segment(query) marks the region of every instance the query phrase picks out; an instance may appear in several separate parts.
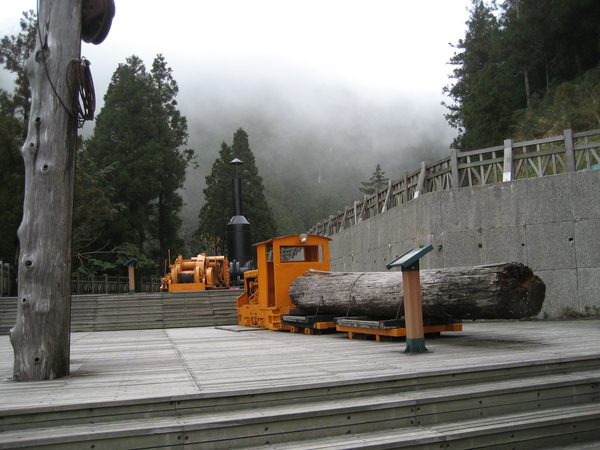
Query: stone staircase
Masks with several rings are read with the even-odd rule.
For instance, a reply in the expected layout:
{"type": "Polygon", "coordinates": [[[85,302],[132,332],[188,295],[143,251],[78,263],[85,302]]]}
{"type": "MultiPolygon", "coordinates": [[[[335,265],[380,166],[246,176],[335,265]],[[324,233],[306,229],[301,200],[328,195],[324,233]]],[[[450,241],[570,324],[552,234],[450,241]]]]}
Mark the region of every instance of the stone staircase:
{"type": "Polygon", "coordinates": [[[259,393],[244,389],[218,394],[202,394],[137,401],[108,402],[32,408],[11,411],[7,404],[0,408],[0,448],[43,448],[70,449],[195,448],[208,449],[261,448],[310,449],[407,448],[416,449],[503,448],[516,449],[565,448],[591,448],[600,442],[600,356],[573,357],[542,362],[501,364],[491,367],[474,367],[458,371],[442,370],[392,378],[388,377],[287,388],[271,388],[259,393]]]}

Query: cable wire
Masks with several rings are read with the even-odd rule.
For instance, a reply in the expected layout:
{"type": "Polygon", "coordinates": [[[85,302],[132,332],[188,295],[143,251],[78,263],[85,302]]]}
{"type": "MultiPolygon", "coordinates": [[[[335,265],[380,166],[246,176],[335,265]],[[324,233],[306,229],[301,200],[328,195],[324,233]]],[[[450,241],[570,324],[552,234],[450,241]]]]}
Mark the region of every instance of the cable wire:
{"type": "Polygon", "coordinates": [[[72,102],[72,108],[68,107],[59,95],[53,82],[50,76],[46,58],[47,43],[42,38],[42,34],[40,24],[40,9],[38,0],[37,3],[37,22],[38,34],[44,67],[45,74],[56,97],[70,116],[76,118],[78,127],[81,128],[86,120],[93,120],[95,108],[95,94],[93,82],[90,69],[89,70],[90,62],[84,58],[72,60],[69,64],[66,75],[68,89],[71,94],[72,102]]]}
{"type": "Polygon", "coordinates": [[[69,85],[69,91],[73,94],[71,114],[77,117],[78,127],[81,128],[86,120],[93,120],[95,109],[95,93],[93,81],[90,68],[90,62],[83,57],[80,59],[74,59],[69,63],[67,75],[67,81],[69,85]]]}

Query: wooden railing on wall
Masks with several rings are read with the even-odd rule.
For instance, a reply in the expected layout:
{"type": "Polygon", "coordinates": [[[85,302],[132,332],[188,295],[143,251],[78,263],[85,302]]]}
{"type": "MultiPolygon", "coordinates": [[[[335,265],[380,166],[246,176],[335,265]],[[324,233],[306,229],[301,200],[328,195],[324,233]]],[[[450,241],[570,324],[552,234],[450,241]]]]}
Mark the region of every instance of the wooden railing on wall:
{"type": "Polygon", "coordinates": [[[449,156],[434,162],[422,162],[420,168],[412,172],[408,172],[400,179],[391,181],[372,195],[365,195],[363,200],[358,201],[317,224],[309,230],[309,234],[329,236],[387,210],[412,200],[424,193],[510,181],[520,179],[533,178],[598,168],[600,164],[600,129],[576,133],[566,129],[563,135],[536,140],[515,143],[510,139],[505,140],[503,145],[484,149],[465,152],[452,151],[449,156]]]}
{"type": "MultiPolygon", "coordinates": [[[[129,293],[129,278],[120,276],[110,276],[106,275],[91,277],[82,277],[78,275],[73,275],[71,279],[71,294],[108,294],[129,293]]],[[[16,285],[15,275],[10,264],[0,261],[0,297],[7,297],[15,295],[14,283],[16,285]]],[[[159,277],[145,277],[138,281],[137,291],[142,292],[158,292],[160,287],[161,281],[159,277]]]]}
{"type": "MultiPolygon", "coordinates": [[[[71,281],[71,294],[108,294],[129,293],[129,278],[120,276],[110,276],[106,275],[94,277],[82,277],[78,275],[73,275],[71,281]]],[[[160,277],[152,277],[150,278],[142,278],[136,290],[142,292],[158,292],[160,285],[160,277]]]]}

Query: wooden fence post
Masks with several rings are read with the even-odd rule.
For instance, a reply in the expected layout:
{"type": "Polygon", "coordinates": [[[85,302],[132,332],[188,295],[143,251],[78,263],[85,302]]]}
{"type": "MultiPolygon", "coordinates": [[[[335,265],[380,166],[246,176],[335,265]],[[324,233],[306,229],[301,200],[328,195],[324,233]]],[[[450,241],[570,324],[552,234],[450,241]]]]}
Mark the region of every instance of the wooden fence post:
{"type": "Polygon", "coordinates": [[[455,189],[459,187],[459,183],[458,160],[458,150],[455,149],[451,151],[450,159],[451,175],[451,189],[455,189]]]}
{"type": "Polygon", "coordinates": [[[391,178],[388,182],[387,190],[383,206],[381,210],[381,213],[387,211],[389,202],[391,197],[392,187],[392,181],[391,178]]]}
{"type": "Polygon", "coordinates": [[[4,277],[4,264],[2,260],[0,260],[0,297],[3,297],[4,295],[4,284],[5,286],[4,277]]]}
{"type": "Polygon", "coordinates": [[[427,167],[427,163],[424,161],[422,162],[421,163],[421,169],[418,180],[415,193],[414,196],[415,200],[418,196],[426,192],[427,167]]]}
{"type": "Polygon", "coordinates": [[[504,154],[503,177],[503,182],[512,181],[514,177],[513,160],[513,143],[512,139],[505,139],[504,142],[504,154]]]}
{"type": "Polygon", "coordinates": [[[566,157],[567,172],[575,172],[575,159],[574,150],[573,133],[572,129],[565,129],[564,132],[564,141],[566,157]]]}

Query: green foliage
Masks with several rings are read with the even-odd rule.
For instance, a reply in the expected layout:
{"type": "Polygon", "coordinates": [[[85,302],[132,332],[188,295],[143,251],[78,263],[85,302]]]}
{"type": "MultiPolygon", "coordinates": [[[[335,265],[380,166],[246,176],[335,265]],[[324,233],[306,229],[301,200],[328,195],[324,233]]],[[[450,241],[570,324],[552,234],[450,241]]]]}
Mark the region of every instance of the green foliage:
{"type": "Polygon", "coordinates": [[[15,261],[18,249],[17,231],[21,221],[24,190],[24,166],[20,151],[26,132],[26,125],[29,112],[30,96],[29,83],[24,70],[25,63],[34,47],[36,29],[36,17],[32,10],[24,13],[20,23],[21,31],[18,35],[4,36],[0,41],[0,62],[6,70],[16,75],[15,86],[13,94],[0,89],[0,237],[0,259],[11,263],[15,261]]]}
{"type": "MultiPolygon", "coordinates": [[[[20,151],[26,132],[31,96],[29,83],[25,73],[25,64],[34,47],[37,30],[36,15],[31,11],[24,13],[21,22],[21,32],[16,36],[5,36],[0,42],[0,62],[4,64],[6,70],[16,74],[15,89],[12,95],[4,91],[0,91],[0,151],[3,155],[0,159],[0,231],[5,238],[0,242],[0,258],[9,261],[15,261],[18,245],[17,232],[22,216],[24,180],[24,167],[20,151]]],[[[111,219],[116,206],[110,203],[103,191],[106,187],[105,178],[106,170],[100,170],[88,160],[82,159],[81,153],[78,158],[75,184],[74,207],[73,240],[74,269],[86,261],[99,243],[98,238],[105,223],[111,219]]]]}
{"type": "Polygon", "coordinates": [[[560,135],[567,129],[578,131],[600,128],[600,66],[589,71],[582,77],[574,81],[562,83],[541,99],[536,96],[533,100],[530,107],[515,113],[513,136],[517,139],[524,140],[560,135]]]}
{"type": "Polygon", "coordinates": [[[520,75],[524,70],[528,74],[530,95],[545,95],[552,87],[565,81],[573,80],[597,65],[600,54],[598,43],[600,32],[598,25],[600,18],[600,8],[596,0],[510,0],[503,2],[502,25],[502,40],[504,44],[506,62],[515,68],[515,73],[520,75]]]}
{"type": "Polygon", "coordinates": [[[195,235],[195,243],[202,251],[212,254],[224,254],[226,233],[226,225],[234,214],[233,207],[232,178],[236,169],[241,180],[242,194],[242,213],[251,224],[252,239],[254,243],[273,238],[277,236],[277,229],[272,211],[265,197],[262,177],[258,173],[254,155],[250,148],[247,133],[241,128],[234,133],[232,146],[222,143],[218,158],[214,161],[211,172],[206,178],[206,187],[203,192],[206,202],[199,213],[199,225],[195,235]],[[235,168],[229,163],[235,158],[240,159],[244,164],[235,168]]]}
{"type": "Polygon", "coordinates": [[[23,122],[14,115],[14,104],[10,95],[4,91],[0,90],[0,236],[0,260],[11,263],[15,261],[18,245],[17,232],[22,216],[24,173],[23,160],[20,153],[20,148],[22,144],[23,122]]]}
{"type": "Polygon", "coordinates": [[[107,225],[122,210],[122,204],[112,203],[108,197],[112,190],[108,180],[114,165],[99,170],[95,162],[80,152],[78,157],[75,184],[73,226],[73,271],[81,274],[92,275],[103,273],[109,268],[113,269],[111,263],[99,260],[98,254],[104,255],[110,243],[103,238],[103,231],[107,225]]]}
{"type": "Polygon", "coordinates": [[[377,189],[381,188],[387,185],[389,181],[389,179],[383,175],[386,173],[381,170],[380,164],[377,164],[376,168],[368,182],[361,182],[363,187],[358,188],[361,192],[368,195],[375,193],[377,189]]]}
{"type": "Polygon", "coordinates": [[[594,109],[582,105],[594,103],[596,95],[589,85],[576,87],[572,83],[597,66],[600,59],[600,8],[596,0],[505,0],[500,11],[495,8],[495,2],[487,3],[481,0],[474,0],[466,34],[455,47],[459,50],[449,61],[455,67],[452,78],[457,82],[444,88],[444,92],[454,103],[444,105],[450,110],[446,116],[447,122],[459,132],[452,146],[463,151],[497,145],[520,128],[519,133],[535,136],[557,130],[560,135],[565,128],[585,127],[594,122],[594,109]],[[540,108],[546,108],[553,105],[555,110],[541,113],[540,108]],[[522,125],[514,123],[522,121],[522,125]]]}
{"type": "MultiPolygon", "coordinates": [[[[225,254],[225,228],[233,213],[231,186],[232,168],[229,164],[234,158],[232,149],[223,141],[218,158],[214,161],[210,175],[206,176],[206,187],[203,191],[206,203],[202,207],[199,214],[199,225],[195,233],[194,244],[200,248],[199,252],[204,252],[214,255],[225,254]]],[[[241,170],[239,175],[243,176],[243,171],[241,170]]]]}
{"type": "Polygon", "coordinates": [[[493,8],[482,1],[473,1],[470,19],[467,23],[468,29],[464,38],[455,47],[460,50],[451,59],[449,63],[456,66],[451,77],[457,80],[454,85],[444,87],[444,93],[453,99],[455,104],[445,105],[450,111],[445,117],[450,125],[458,129],[458,135],[453,143],[453,147],[463,150],[482,148],[495,145],[506,137],[513,110],[522,107],[513,93],[518,92],[515,88],[513,78],[503,61],[503,55],[501,47],[501,30],[493,8]]]}
{"type": "Polygon", "coordinates": [[[87,277],[107,273],[113,273],[122,275],[124,270],[123,264],[132,258],[137,259],[136,268],[136,273],[141,276],[154,276],[157,274],[156,261],[147,257],[144,253],[142,249],[130,243],[125,243],[118,247],[105,251],[95,251],[89,254],[78,254],[81,262],[73,272],[87,277]]]}
{"type": "Polygon", "coordinates": [[[20,21],[20,26],[21,30],[18,35],[4,36],[0,42],[0,64],[3,64],[6,70],[16,75],[14,98],[15,114],[19,117],[23,118],[24,124],[27,122],[30,108],[30,88],[29,81],[25,72],[25,64],[35,46],[37,30],[37,17],[33,10],[23,12],[23,17],[20,21]]]}
{"type": "Polygon", "coordinates": [[[183,242],[179,235],[181,221],[178,215],[184,202],[178,192],[183,186],[187,165],[193,161],[194,151],[180,148],[187,144],[187,122],[177,109],[176,95],[179,89],[162,55],[155,57],[150,74],[139,57],[132,56],[127,59],[125,64],[120,64],[114,73],[104,99],[106,104],[98,115],[93,136],[85,143],[84,156],[89,159],[101,170],[111,168],[106,173],[106,185],[111,188],[107,195],[111,202],[122,206],[105,228],[102,238],[110,248],[122,248],[126,245],[132,246],[141,252],[135,256],[139,259],[145,256],[156,261],[157,270],[161,259],[166,258],[168,249],[177,252],[182,251],[183,242]]]}

